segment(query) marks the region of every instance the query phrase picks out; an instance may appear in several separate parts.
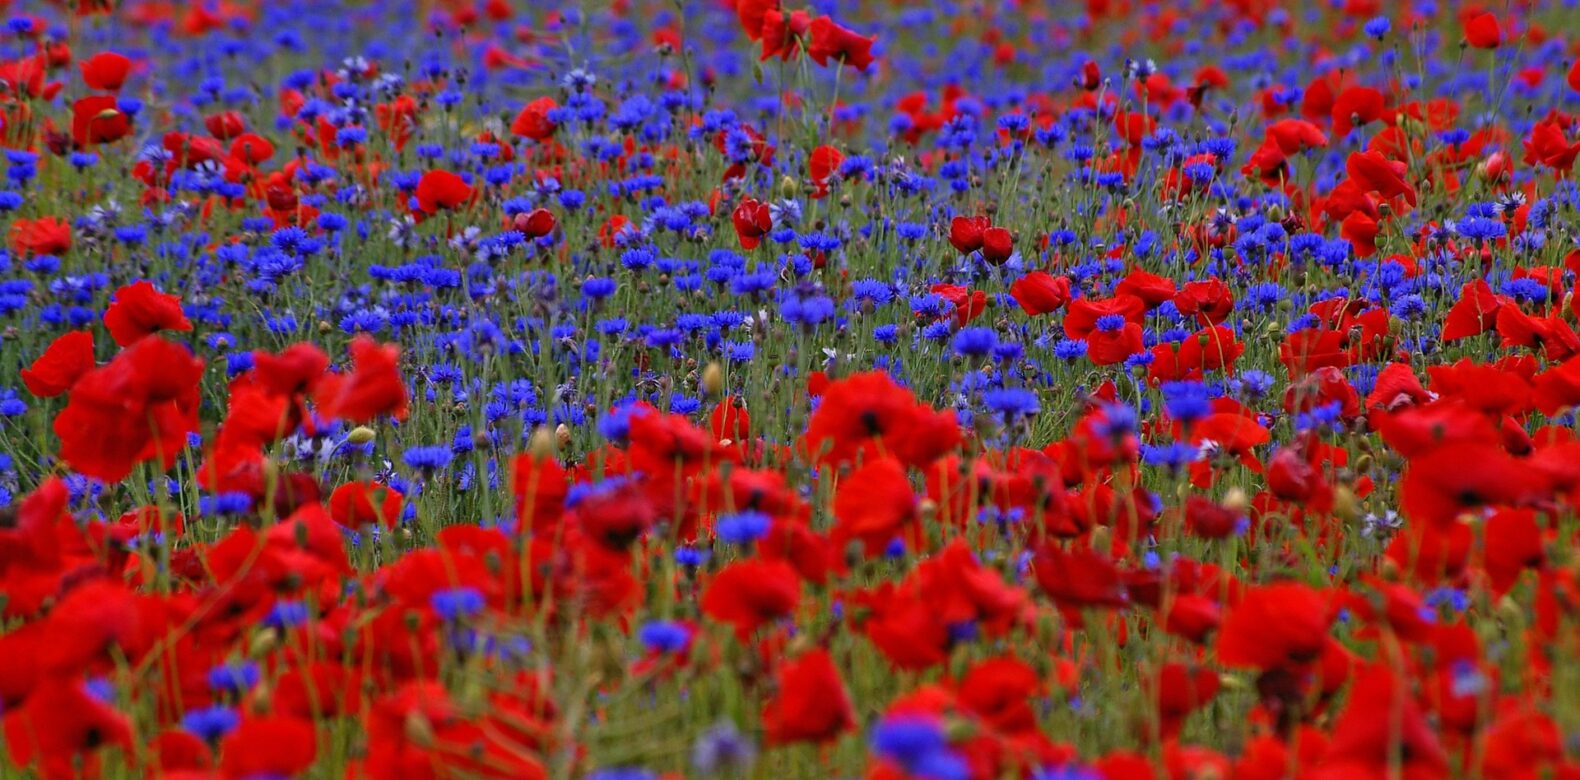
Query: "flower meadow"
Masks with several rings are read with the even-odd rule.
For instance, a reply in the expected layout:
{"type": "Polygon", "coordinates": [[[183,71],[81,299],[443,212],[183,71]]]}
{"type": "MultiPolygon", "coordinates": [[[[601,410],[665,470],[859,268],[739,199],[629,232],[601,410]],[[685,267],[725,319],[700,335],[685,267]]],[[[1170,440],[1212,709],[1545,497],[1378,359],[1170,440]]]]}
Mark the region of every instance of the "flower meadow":
{"type": "Polygon", "coordinates": [[[736,0],[511,3],[506,0],[0,0],[0,717],[0,776],[7,778],[462,778],[994,780],[1580,778],[1580,298],[1580,187],[1580,13],[1573,2],[1183,0],[971,3],[736,0]]]}

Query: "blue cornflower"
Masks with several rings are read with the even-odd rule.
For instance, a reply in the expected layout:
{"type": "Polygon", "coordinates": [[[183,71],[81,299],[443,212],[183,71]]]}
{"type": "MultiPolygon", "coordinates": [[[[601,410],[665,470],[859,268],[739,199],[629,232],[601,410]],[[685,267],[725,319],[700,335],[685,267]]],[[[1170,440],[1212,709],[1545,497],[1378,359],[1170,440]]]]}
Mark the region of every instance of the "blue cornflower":
{"type": "Polygon", "coordinates": [[[442,619],[448,621],[456,621],[481,612],[486,604],[483,594],[475,588],[459,587],[435,591],[430,597],[429,603],[436,614],[442,619]]]}
{"type": "Polygon", "coordinates": [[[1034,391],[1023,388],[1003,388],[986,391],[983,395],[983,400],[986,406],[1000,414],[1007,420],[1035,414],[1039,411],[1039,403],[1037,395],[1034,391]]]}
{"type": "Polygon", "coordinates": [[[960,330],[953,339],[953,348],[957,354],[968,357],[982,357],[991,352],[998,343],[996,334],[990,328],[976,327],[968,327],[960,330]]]}
{"type": "Polygon", "coordinates": [[[722,541],[729,544],[745,544],[758,540],[767,534],[771,525],[771,518],[763,513],[749,510],[719,517],[716,523],[715,530],[717,537],[722,541]]]}
{"type": "Polygon", "coordinates": [[[444,468],[450,464],[453,458],[453,453],[450,447],[442,445],[434,445],[409,448],[403,454],[403,460],[409,467],[426,471],[436,471],[444,468]]]}
{"type": "Polygon", "coordinates": [[[190,710],[182,718],[182,728],[207,742],[214,743],[237,727],[241,719],[239,714],[234,708],[216,705],[204,708],[190,710]]]}
{"type": "Polygon", "coordinates": [[[642,626],[638,635],[640,640],[650,652],[671,653],[683,650],[690,641],[691,633],[685,626],[677,622],[660,620],[650,622],[642,626]]]}
{"type": "Polygon", "coordinates": [[[257,684],[260,678],[259,666],[251,661],[235,661],[215,667],[208,672],[207,681],[210,689],[219,692],[240,693],[250,689],[257,684]]]}

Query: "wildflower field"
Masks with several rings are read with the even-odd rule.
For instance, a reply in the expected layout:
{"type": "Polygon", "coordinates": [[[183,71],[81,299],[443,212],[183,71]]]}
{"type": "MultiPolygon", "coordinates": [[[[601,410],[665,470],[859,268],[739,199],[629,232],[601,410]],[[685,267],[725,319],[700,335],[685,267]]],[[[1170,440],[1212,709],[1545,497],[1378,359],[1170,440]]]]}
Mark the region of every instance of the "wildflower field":
{"type": "Polygon", "coordinates": [[[679,0],[0,0],[0,778],[97,778],[1129,780],[1580,779],[1580,219],[1580,11],[1573,0],[918,2],[679,0]]]}

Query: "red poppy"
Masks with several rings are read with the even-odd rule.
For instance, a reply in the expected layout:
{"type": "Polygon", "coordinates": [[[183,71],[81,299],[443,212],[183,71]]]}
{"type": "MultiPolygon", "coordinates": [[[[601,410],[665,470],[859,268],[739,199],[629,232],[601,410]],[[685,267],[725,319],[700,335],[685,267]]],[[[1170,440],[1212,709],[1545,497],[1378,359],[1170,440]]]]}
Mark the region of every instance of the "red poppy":
{"type": "Polygon", "coordinates": [[[1164,664],[1159,670],[1155,686],[1156,700],[1164,739],[1176,738],[1187,717],[1211,701],[1219,691],[1220,685],[1219,673],[1211,667],[1174,662],[1164,664]]]}
{"type": "Polygon", "coordinates": [[[776,56],[787,62],[800,53],[803,41],[811,26],[812,20],[807,11],[799,9],[787,15],[778,8],[771,8],[764,13],[760,39],[762,46],[760,61],[766,61],[776,56]]]}
{"type": "Polygon", "coordinates": [[[984,233],[991,225],[989,218],[984,216],[967,217],[963,216],[957,216],[952,219],[948,239],[952,246],[962,254],[969,254],[982,248],[984,241],[984,233]]]}
{"type": "Polygon", "coordinates": [[[1013,254],[1013,237],[1007,229],[1000,227],[989,227],[982,233],[982,255],[984,260],[995,265],[1000,265],[1007,261],[1013,254]]]}
{"type": "Polygon", "coordinates": [[[70,389],[79,378],[95,367],[93,337],[89,331],[70,331],[54,339],[41,355],[29,366],[21,371],[21,377],[28,390],[37,396],[46,398],[60,395],[70,389]]]}
{"type": "Polygon", "coordinates": [[[1328,639],[1328,630],[1335,616],[1333,605],[1324,593],[1299,583],[1281,582],[1248,589],[1223,620],[1216,643],[1219,661],[1227,666],[1256,668],[1263,671],[1312,662],[1319,658],[1328,639]]]}
{"type": "Polygon", "coordinates": [[[1031,271],[1018,279],[1010,286],[1010,293],[1021,307],[1028,315],[1036,316],[1056,311],[1066,305],[1070,299],[1070,280],[1066,277],[1055,277],[1043,271],[1031,271]]]}
{"type": "Polygon", "coordinates": [[[553,233],[557,225],[557,221],[553,213],[543,208],[538,208],[528,212],[517,213],[512,220],[512,227],[530,239],[536,239],[553,233]]]}
{"type": "Polygon", "coordinates": [[[889,543],[905,536],[917,519],[917,502],[904,467],[892,458],[881,458],[869,462],[842,479],[834,500],[835,525],[833,535],[835,542],[842,545],[846,540],[860,540],[868,558],[882,554],[889,543]]]}
{"type": "Polygon", "coordinates": [[[1461,290],[1459,298],[1451,308],[1445,319],[1441,337],[1445,341],[1455,341],[1495,329],[1497,312],[1505,303],[1505,299],[1494,294],[1485,280],[1477,279],[1472,282],[1466,283],[1461,290]]]}
{"type": "Polygon", "coordinates": [[[876,38],[862,36],[836,23],[829,16],[820,16],[810,22],[810,40],[806,49],[808,56],[820,66],[826,66],[830,60],[850,66],[858,70],[864,70],[874,61],[870,50],[876,38]]]}
{"type": "Polygon", "coordinates": [[[1133,270],[1115,286],[1114,293],[1138,297],[1146,304],[1147,309],[1153,309],[1165,302],[1175,298],[1178,291],[1172,279],[1137,268],[1133,270]]]}
{"type": "Polygon", "coordinates": [[[353,365],[349,373],[330,373],[322,376],[313,395],[319,414],[328,419],[339,419],[357,423],[365,423],[385,414],[403,420],[407,412],[408,394],[398,368],[399,347],[393,344],[381,345],[368,336],[362,334],[353,341],[350,348],[353,365]]]}
{"type": "Polygon", "coordinates": [[[1346,174],[1365,192],[1376,192],[1386,199],[1401,197],[1411,206],[1417,205],[1417,191],[1404,177],[1408,170],[1407,164],[1387,159],[1377,151],[1350,153],[1346,163],[1346,174]]]}
{"type": "Polygon", "coordinates": [[[392,487],[369,481],[355,481],[341,485],[331,494],[328,504],[330,515],[336,523],[349,529],[358,529],[364,526],[394,527],[398,523],[404,498],[403,494],[392,487]]]}
{"type": "Polygon", "coordinates": [[[157,458],[166,469],[187,444],[186,435],[198,429],[198,383],[205,364],[182,347],[158,338],[145,338],[126,348],[109,363],[84,373],[72,387],[66,406],[56,418],[52,427],[61,441],[60,456],[78,472],[114,483],[129,474],[136,462],[157,458]]]}
{"type": "Polygon", "coordinates": [[[473,188],[469,185],[457,174],[443,170],[432,170],[423,174],[417,185],[415,194],[420,210],[428,214],[436,214],[440,209],[450,210],[458,208],[467,202],[473,195],[473,188]]]}
{"type": "Polygon", "coordinates": [[[825,743],[833,740],[856,725],[852,703],[832,659],[826,649],[814,649],[781,664],[775,675],[778,691],[764,707],[762,717],[765,745],[777,745],[801,742],[825,743]]]}
{"type": "Polygon", "coordinates": [[[1501,446],[1470,442],[1456,442],[1443,445],[1411,458],[1400,482],[1399,492],[1401,509],[1412,521],[1437,527],[1452,523],[1462,514],[1480,510],[1485,506],[1516,506],[1536,499],[1546,494],[1545,480],[1540,474],[1506,452],[1501,446]]]}
{"type": "Polygon", "coordinates": [[[734,562],[718,572],[708,585],[701,599],[702,612],[714,620],[732,625],[743,642],[765,624],[792,615],[800,602],[802,584],[794,568],[780,560],[745,559],[734,562]]]}
{"type": "Polygon", "coordinates": [[[1408,683],[1385,664],[1374,664],[1362,671],[1351,688],[1349,701],[1334,725],[1332,738],[1313,776],[1324,778],[1371,777],[1446,778],[1450,776],[1449,761],[1436,733],[1409,689],[1408,683]]]}
{"type": "Polygon", "coordinates": [[[780,6],[779,0],[737,0],[734,4],[736,13],[742,28],[749,39],[756,41],[761,38],[765,17],[770,10],[778,10],[780,6]]]}
{"type": "Polygon", "coordinates": [[[549,115],[560,107],[552,97],[545,96],[533,100],[526,104],[513,120],[510,129],[513,134],[542,142],[553,137],[558,125],[549,115]]]}
{"type": "Polygon", "coordinates": [[[1536,376],[1532,399],[1536,408],[1549,417],[1557,416],[1567,409],[1580,404],[1580,358],[1574,358],[1545,371],[1536,376]]]}
{"type": "Polygon", "coordinates": [[[1214,278],[1202,281],[1187,282],[1172,299],[1181,315],[1197,318],[1199,324],[1203,327],[1222,323],[1234,309],[1234,300],[1232,292],[1222,281],[1214,278]]]}
{"type": "Polygon", "coordinates": [[[1147,309],[1145,302],[1136,296],[1124,294],[1118,294],[1110,298],[1098,299],[1080,298],[1070,301],[1063,325],[1066,335],[1072,339],[1085,339],[1096,329],[1097,320],[1107,315],[1116,314],[1122,315],[1130,324],[1142,325],[1147,309]]]}
{"type": "Polygon", "coordinates": [[[306,772],[313,764],[317,754],[317,730],[313,722],[300,718],[281,716],[256,716],[244,718],[220,743],[220,769],[226,776],[239,778],[265,776],[278,777],[294,777],[306,772]]]}
{"type": "Polygon", "coordinates": [[[63,678],[46,678],[41,681],[22,706],[5,713],[3,723],[9,763],[19,767],[35,767],[48,780],[96,776],[99,763],[96,751],[105,745],[118,747],[129,754],[133,748],[133,734],[128,718],[86,691],[81,681],[63,678]]]}
{"type": "Polygon", "coordinates": [[[1032,570],[1038,584],[1059,607],[1066,609],[1078,609],[1090,607],[1122,607],[1130,602],[1122,577],[1111,558],[1091,549],[1066,549],[1050,542],[1038,549],[1032,561],[1032,570]]]}
{"type": "Polygon", "coordinates": [[[769,205],[747,197],[732,211],[731,220],[741,246],[745,249],[754,249],[759,245],[761,238],[773,229],[772,214],[769,205]]]}
{"type": "Polygon", "coordinates": [[[85,83],[92,89],[113,92],[119,91],[129,75],[132,67],[132,61],[124,55],[111,51],[97,53],[80,62],[79,66],[85,83]]]}
{"type": "Polygon", "coordinates": [[[1580,156],[1580,140],[1570,143],[1565,134],[1565,126],[1556,119],[1550,118],[1537,123],[1532,127],[1530,136],[1522,141],[1525,150],[1524,159],[1528,164],[1535,165],[1540,164],[1552,168],[1559,179],[1567,179],[1574,166],[1577,156],[1580,156]]]}
{"type": "Polygon", "coordinates": [[[140,281],[116,290],[114,299],[104,314],[104,324],[117,345],[126,347],[163,330],[182,332],[191,331],[193,326],[181,310],[179,297],[159,292],[150,282],[140,281]]]}
{"type": "Polygon", "coordinates": [[[815,187],[812,197],[817,198],[826,197],[828,190],[827,183],[830,177],[839,169],[845,158],[844,154],[834,147],[826,145],[820,145],[812,150],[808,158],[808,174],[815,187]]]}
{"type": "Polygon", "coordinates": [[[1496,16],[1488,11],[1473,15],[1463,22],[1465,40],[1470,46],[1480,49],[1495,49],[1502,43],[1502,33],[1496,16]]]}
{"type": "Polygon", "coordinates": [[[1388,116],[1386,99],[1381,92],[1373,88],[1353,86],[1346,89],[1337,96],[1332,105],[1331,114],[1334,136],[1341,139],[1348,135],[1354,127],[1364,125],[1374,121],[1382,121],[1391,124],[1388,116]]]}
{"type": "Polygon", "coordinates": [[[112,96],[92,95],[76,100],[72,106],[72,138],[78,146],[87,147],[99,144],[115,142],[130,135],[133,131],[131,117],[118,108],[117,99],[112,96]]]}
{"type": "Polygon", "coordinates": [[[63,219],[48,216],[30,220],[18,219],[13,222],[11,229],[11,240],[14,251],[21,256],[47,255],[60,255],[68,251],[72,245],[71,228],[69,223],[63,219]]]}

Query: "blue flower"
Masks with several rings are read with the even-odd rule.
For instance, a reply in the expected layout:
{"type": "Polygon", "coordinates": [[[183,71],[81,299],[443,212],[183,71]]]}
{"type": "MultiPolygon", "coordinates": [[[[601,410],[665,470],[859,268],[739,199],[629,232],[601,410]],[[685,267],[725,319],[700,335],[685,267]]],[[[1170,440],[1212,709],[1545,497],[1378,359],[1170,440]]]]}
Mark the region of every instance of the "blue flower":
{"type": "Polygon", "coordinates": [[[768,533],[772,522],[769,516],[760,512],[749,510],[719,517],[715,526],[715,533],[720,540],[728,544],[745,544],[758,540],[768,533]]]}
{"type": "Polygon", "coordinates": [[[690,640],[691,632],[682,624],[671,621],[653,621],[642,626],[638,633],[639,639],[649,651],[661,653],[673,653],[683,650],[690,640]]]}
{"type": "Polygon", "coordinates": [[[486,604],[483,594],[475,588],[467,587],[460,587],[435,591],[430,597],[429,603],[436,614],[442,619],[448,621],[456,621],[481,612],[486,604]]]}

